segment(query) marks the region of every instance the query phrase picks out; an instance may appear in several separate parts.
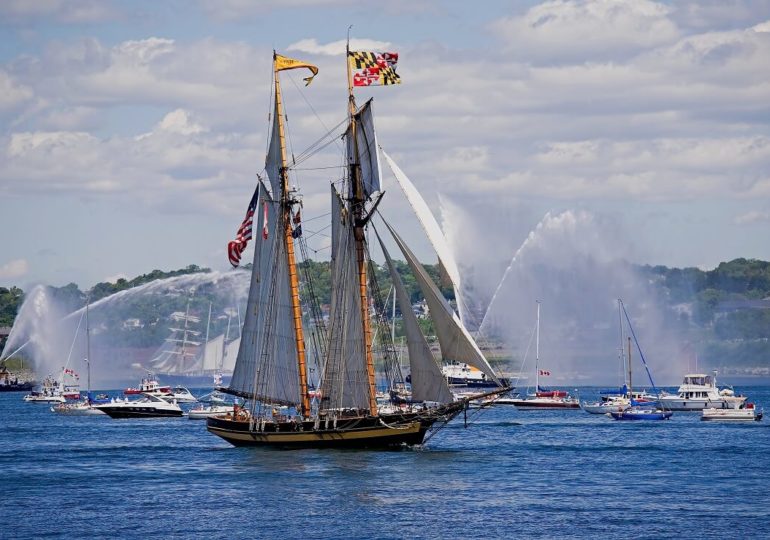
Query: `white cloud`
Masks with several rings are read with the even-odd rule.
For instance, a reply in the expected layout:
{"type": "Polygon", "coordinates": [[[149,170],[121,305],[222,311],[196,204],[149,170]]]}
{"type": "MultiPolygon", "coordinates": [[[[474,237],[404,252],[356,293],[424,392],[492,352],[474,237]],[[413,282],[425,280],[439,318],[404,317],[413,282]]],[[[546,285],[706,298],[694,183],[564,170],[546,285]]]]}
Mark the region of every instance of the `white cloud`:
{"type": "MultiPolygon", "coordinates": [[[[320,45],[316,39],[303,39],[288,46],[286,50],[290,52],[294,51],[306,53],[333,56],[345,55],[347,40],[341,40],[320,45]]],[[[388,50],[392,45],[388,42],[379,41],[367,39],[356,39],[354,38],[350,40],[350,50],[381,51],[388,50]]]]}
{"type": "Polygon", "coordinates": [[[33,95],[32,89],[24,85],[20,84],[4,70],[0,68],[0,112],[14,108],[26,101],[30,99],[33,95]]]}
{"type": "Polygon", "coordinates": [[[671,9],[663,4],[645,0],[630,2],[619,0],[554,0],[533,6],[524,15],[503,18],[492,25],[492,29],[506,45],[508,53],[531,62],[565,63],[570,61],[616,59],[631,55],[641,50],[673,42],[679,37],[679,30],[669,16],[671,9]]]}
{"type": "Polygon", "coordinates": [[[754,211],[750,211],[740,215],[735,216],[733,222],[737,225],[751,225],[761,223],[770,223],[770,212],[756,211],[755,209],[754,211]]]}
{"type": "Polygon", "coordinates": [[[29,262],[25,259],[17,259],[8,262],[0,266],[0,279],[15,279],[23,276],[27,274],[29,270],[29,262]]]}

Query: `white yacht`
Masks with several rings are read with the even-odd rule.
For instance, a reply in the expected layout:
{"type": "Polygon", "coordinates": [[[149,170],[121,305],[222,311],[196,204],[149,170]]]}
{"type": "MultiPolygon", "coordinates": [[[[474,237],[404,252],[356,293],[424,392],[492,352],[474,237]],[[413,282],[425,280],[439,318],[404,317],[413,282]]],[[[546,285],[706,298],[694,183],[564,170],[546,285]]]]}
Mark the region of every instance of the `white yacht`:
{"type": "Polygon", "coordinates": [[[179,417],[183,416],[183,412],[174,399],[169,400],[150,394],[144,394],[142,398],[133,401],[126,399],[113,399],[108,403],[95,405],[94,408],[103,412],[113,418],[135,418],[158,417],[179,417]]]}
{"type": "Polygon", "coordinates": [[[179,387],[173,387],[168,395],[160,396],[168,400],[169,398],[175,400],[179,403],[195,403],[199,401],[187,388],[179,386],[179,387]]]}
{"type": "Polygon", "coordinates": [[[716,371],[712,371],[712,375],[702,374],[686,374],[680,386],[676,395],[662,395],[659,400],[664,409],[676,411],[700,411],[707,408],[716,408],[720,409],[731,407],[731,402],[737,399],[740,404],[747,399],[742,396],[735,396],[732,389],[726,388],[719,390],[716,383],[716,371]]]}

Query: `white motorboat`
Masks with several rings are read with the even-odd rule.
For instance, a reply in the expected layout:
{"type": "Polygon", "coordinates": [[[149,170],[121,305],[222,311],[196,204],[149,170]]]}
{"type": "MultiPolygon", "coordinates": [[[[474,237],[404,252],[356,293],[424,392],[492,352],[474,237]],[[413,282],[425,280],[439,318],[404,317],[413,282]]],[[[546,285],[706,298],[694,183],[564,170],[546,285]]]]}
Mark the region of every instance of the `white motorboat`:
{"type": "Polygon", "coordinates": [[[160,396],[166,399],[173,399],[180,403],[195,403],[199,401],[186,387],[173,387],[168,395],[160,396]]]}
{"type": "Polygon", "coordinates": [[[66,400],[61,390],[61,385],[59,381],[54,379],[49,375],[43,382],[40,390],[30,392],[30,394],[24,396],[23,399],[25,402],[36,403],[64,403],[66,400]]]}
{"type": "Polygon", "coordinates": [[[51,407],[51,411],[60,414],[74,416],[104,415],[105,413],[97,408],[87,400],[71,403],[58,403],[51,407]]]}
{"type": "Polygon", "coordinates": [[[707,408],[729,408],[731,400],[738,400],[743,403],[747,398],[742,396],[735,396],[733,389],[725,388],[719,391],[716,381],[717,372],[713,370],[712,375],[700,374],[686,374],[680,386],[676,395],[662,395],[659,399],[661,404],[665,409],[677,411],[700,411],[707,408]]]}
{"type": "Polygon", "coordinates": [[[761,421],[763,417],[763,408],[758,408],[752,403],[746,402],[746,398],[740,397],[729,397],[726,401],[726,407],[722,408],[711,407],[703,409],[701,416],[701,420],[706,421],[724,421],[729,422],[752,421],[761,421]]]}
{"type": "Polygon", "coordinates": [[[144,394],[142,398],[136,400],[120,399],[122,398],[113,399],[108,403],[95,405],[94,408],[104,412],[113,418],[135,418],[158,417],[179,417],[183,416],[183,412],[175,400],[169,400],[150,394],[144,394]]]}
{"type": "Polygon", "coordinates": [[[580,408],[589,413],[594,414],[607,414],[614,412],[623,411],[631,407],[630,399],[618,396],[612,396],[611,399],[604,400],[599,402],[589,403],[584,401],[580,403],[580,408]]]}
{"type": "Polygon", "coordinates": [[[212,404],[208,405],[200,404],[188,412],[188,418],[192,420],[195,419],[204,419],[215,416],[234,412],[234,405],[212,404]]]}

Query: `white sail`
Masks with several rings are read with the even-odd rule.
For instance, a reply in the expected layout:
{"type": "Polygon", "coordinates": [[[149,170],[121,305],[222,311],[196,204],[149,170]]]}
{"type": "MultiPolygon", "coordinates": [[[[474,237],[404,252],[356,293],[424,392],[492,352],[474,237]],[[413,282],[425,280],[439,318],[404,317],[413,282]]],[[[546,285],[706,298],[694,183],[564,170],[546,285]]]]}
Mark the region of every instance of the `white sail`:
{"type": "MultiPolygon", "coordinates": [[[[356,113],[356,139],[358,151],[358,158],[361,174],[361,178],[366,197],[370,196],[376,192],[381,191],[381,171],[378,154],[378,148],[372,108],[372,102],[370,98],[356,113]]],[[[348,156],[355,156],[353,145],[354,139],[349,134],[346,138],[348,145],[348,156]]]]}
{"type": "Polygon", "coordinates": [[[379,236],[377,235],[381,248],[386,260],[395,290],[397,300],[402,314],[410,365],[412,399],[416,401],[431,401],[445,403],[453,402],[453,397],[446,380],[419,326],[417,318],[412,310],[409,296],[387,250],[379,236]]]}
{"type": "Polygon", "coordinates": [[[274,200],[279,200],[281,191],[281,182],[280,169],[282,161],[281,156],[279,117],[278,119],[279,109],[278,102],[275,102],[272,121],[273,120],[271,137],[266,159],[265,170],[270,181],[271,190],[274,200]]]}
{"type": "Polygon", "coordinates": [[[204,372],[215,371],[219,369],[221,365],[224,348],[224,335],[220,335],[208,341],[205,346],[203,352],[202,365],[202,369],[204,372]]]}
{"type": "Polygon", "coordinates": [[[247,308],[239,350],[230,386],[231,390],[247,397],[253,396],[263,401],[295,404],[300,401],[296,341],[294,331],[287,258],[285,253],[284,222],[278,218],[281,204],[270,198],[264,185],[260,181],[256,226],[254,230],[254,256],[247,308]],[[266,207],[268,216],[266,229],[264,217],[266,207]],[[264,239],[263,231],[268,234],[264,239]]]}
{"type": "Polygon", "coordinates": [[[233,373],[240,345],[241,338],[237,338],[225,346],[223,359],[219,370],[224,373],[233,373]]]}
{"type": "Polygon", "coordinates": [[[328,351],[321,383],[322,401],[321,408],[356,408],[365,409],[369,407],[369,386],[366,365],[366,351],[361,314],[361,306],[356,257],[356,250],[351,213],[347,211],[345,204],[332,185],[332,231],[335,236],[332,240],[335,248],[332,254],[332,280],[331,303],[328,327],[328,351]]]}
{"type": "Polygon", "coordinates": [[[424,296],[434,323],[442,354],[443,360],[466,363],[482,371],[493,381],[499,382],[498,378],[494,371],[465,327],[410,249],[389,224],[385,223],[405,257],[424,296]]]}
{"type": "Polygon", "coordinates": [[[434,250],[453,285],[457,302],[458,313],[462,322],[464,311],[464,303],[462,299],[461,282],[459,270],[445,237],[439,225],[422,196],[411,181],[385,151],[381,150],[384,157],[402,189],[419,220],[434,250]]]}

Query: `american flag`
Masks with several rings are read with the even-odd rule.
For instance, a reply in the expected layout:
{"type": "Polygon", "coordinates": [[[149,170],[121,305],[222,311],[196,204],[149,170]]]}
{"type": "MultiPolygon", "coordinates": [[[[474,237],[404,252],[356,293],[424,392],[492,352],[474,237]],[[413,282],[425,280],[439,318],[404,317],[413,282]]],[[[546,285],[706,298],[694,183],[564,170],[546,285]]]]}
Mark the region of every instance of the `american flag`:
{"type": "Polygon", "coordinates": [[[550,370],[541,370],[543,369],[539,370],[539,376],[550,376],[551,374],[550,370]]]}
{"type": "Polygon", "coordinates": [[[238,230],[235,240],[228,243],[227,249],[229,261],[233,267],[238,267],[241,257],[242,252],[246,249],[248,242],[252,237],[252,232],[253,218],[256,208],[258,199],[259,187],[257,187],[247,209],[246,215],[238,230]]]}

